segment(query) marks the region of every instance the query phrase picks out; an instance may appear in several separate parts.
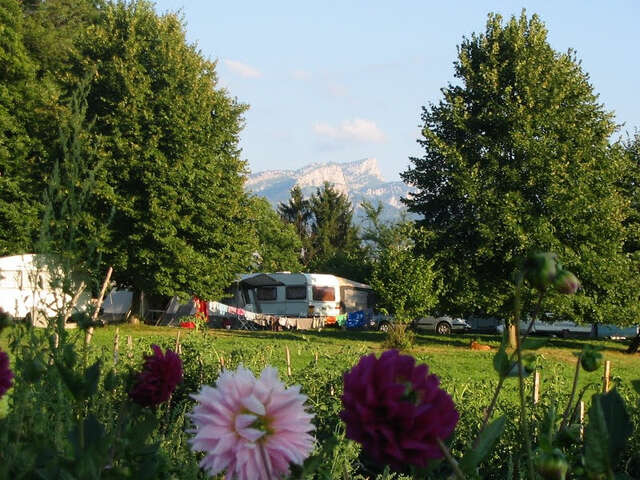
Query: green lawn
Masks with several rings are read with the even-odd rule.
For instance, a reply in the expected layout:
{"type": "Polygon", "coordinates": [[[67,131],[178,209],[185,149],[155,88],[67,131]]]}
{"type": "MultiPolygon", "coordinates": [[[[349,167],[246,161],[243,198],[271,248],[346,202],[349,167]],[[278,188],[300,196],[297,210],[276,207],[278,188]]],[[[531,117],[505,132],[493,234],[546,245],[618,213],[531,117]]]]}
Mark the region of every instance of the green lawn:
{"type": "MultiPolygon", "coordinates": [[[[127,350],[127,336],[131,335],[136,358],[141,356],[152,342],[174,347],[176,335],[180,333],[182,343],[198,349],[198,355],[206,365],[218,364],[221,356],[227,365],[242,361],[258,368],[268,364],[277,366],[283,374],[286,370],[286,347],[290,350],[291,366],[294,374],[318,360],[318,366],[342,372],[354,364],[361,355],[382,352],[383,333],[369,331],[347,331],[335,329],[325,329],[321,331],[291,332],[209,330],[204,333],[183,329],[123,324],[96,329],[92,343],[93,348],[103,352],[112,352],[116,328],[120,336],[120,355],[125,355],[127,350]]],[[[446,338],[422,333],[417,335],[415,347],[410,352],[420,361],[428,364],[431,372],[439,376],[444,387],[456,397],[466,391],[480,388],[486,392],[498,380],[491,363],[499,341],[498,335],[457,334],[446,338]],[[472,338],[494,347],[493,351],[476,351],[468,348],[472,338]]],[[[628,355],[624,353],[625,343],[595,340],[550,338],[545,346],[538,350],[538,367],[541,373],[542,391],[551,388],[559,392],[569,393],[576,360],[576,354],[586,342],[602,346],[605,359],[610,360],[612,377],[627,385],[632,381],[640,378],[640,355],[628,355]]],[[[579,387],[594,382],[593,392],[600,387],[603,370],[590,373],[582,372],[579,387]]],[[[517,381],[506,381],[504,397],[515,399],[517,381]]],[[[0,349],[8,350],[7,340],[8,330],[0,336],[0,349]]],[[[71,335],[81,335],[81,331],[72,331],[71,335]]]]}

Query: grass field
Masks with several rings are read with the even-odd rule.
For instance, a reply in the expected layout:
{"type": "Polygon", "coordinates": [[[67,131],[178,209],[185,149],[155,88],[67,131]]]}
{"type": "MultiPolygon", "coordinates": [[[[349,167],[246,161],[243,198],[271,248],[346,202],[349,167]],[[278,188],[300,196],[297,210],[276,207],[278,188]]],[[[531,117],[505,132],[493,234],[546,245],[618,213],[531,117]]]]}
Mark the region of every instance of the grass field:
{"type": "MultiPolygon", "coordinates": [[[[330,366],[338,358],[352,357],[354,364],[360,356],[383,351],[384,334],[372,331],[349,331],[334,329],[325,329],[321,331],[300,331],[278,332],[211,329],[203,333],[185,329],[124,324],[96,329],[92,342],[93,348],[112,351],[117,328],[120,336],[120,350],[122,355],[127,349],[127,336],[131,336],[136,352],[154,342],[169,346],[175,344],[175,338],[180,332],[181,344],[197,338],[202,348],[201,356],[212,360],[226,357],[243,350],[259,352],[262,360],[281,369],[286,368],[286,357],[285,348],[289,347],[292,370],[304,368],[318,357],[318,364],[330,366]]],[[[501,339],[496,335],[456,334],[446,337],[421,333],[416,336],[415,345],[409,352],[420,361],[429,364],[431,372],[440,376],[445,385],[454,386],[461,383],[494,381],[496,377],[492,367],[492,359],[501,339]],[[493,346],[493,351],[472,351],[469,346],[472,339],[493,346]]],[[[625,383],[640,378],[640,354],[632,355],[625,354],[626,345],[622,342],[617,342],[587,339],[569,339],[549,338],[547,344],[536,351],[543,383],[560,380],[567,381],[571,379],[576,360],[575,353],[581,350],[585,343],[600,345],[606,360],[610,360],[612,377],[625,383]]],[[[582,373],[582,383],[599,382],[603,372],[598,371],[590,374],[582,373]]],[[[8,329],[0,337],[0,349],[8,351],[8,329]]],[[[71,335],[81,335],[81,331],[73,331],[71,335]]]]}
{"type": "MultiPolygon", "coordinates": [[[[215,383],[222,366],[233,368],[241,363],[257,372],[267,365],[275,365],[286,383],[300,384],[316,417],[319,438],[341,438],[339,414],[341,408],[342,374],[353,366],[363,354],[382,353],[385,335],[379,332],[326,329],[322,331],[288,332],[217,330],[196,331],[176,328],[123,324],[95,329],[89,356],[101,357],[106,370],[113,365],[114,339],[119,337],[118,370],[138,369],[144,354],[151,352],[150,344],[175,349],[179,333],[185,374],[185,380],[174,395],[174,407],[181,416],[177,436],[166,439],[168,451],[174,452],[185,438],[184,410],[191,408],[190,394],[198,390],[202,383],[215,383]],[[287,349],[290,357],[291,376],[287,372],[287,349]],[[131,336],[131,349],[127,346],[131,336]]],[[[490,402],[498,377],[493,368],[493,357],[501,339],[496,335],[461,334],[444,337],[420,333],[410,353],[421,363],[428,363],[431,372],[440,377],[442,387],[450,393],[460,414],[455,440],[451,446],[453,454],[459,457],[479,427],[483,412],[490,402]],[[494,347],[492,351],[470,350],[470,342],[474,339],[494,347]]],[[[640,417],[637,412],[638,396],[631,387],[631,382],[640,378],[640,355],[626,355],[624,343],[597,340],[548,338],[546,344],[537,350],[537,368],[541,376],[540,404],[529,412],[540,419],[550,404],[563,410],[570,392],[578,353],[586,342],[601,346],[605,359],[611,361],[613,382],[618,384],[636,424],[640,425],[640,417]]],[[[486,478],[503,478],[506,457],[515,453],[522,439],[518,425],[518,380],[514,378],[506,380],[493,416],[505,415],[508,420],[504,434],[485,464],[486,478]]],[[[603,369],[590,373],[582,372],[579,384],[588,407],[592,394],[602,390],[603,369]]],[[[344,461],[354,466],[357,450],[347,450],[333,457],[334,463],[344,461]],[[351,460],[341,460],[346,454],[351,460]]],[[[0,348],[8,352],[9,329],[0,334],[0,348]]],[[[526,395],[531,406],[533,374],[526,379],[526,395]]],[[[83,331],[71,330],[69,335],[82,345],[83,331]]],[[[0,403],[0,417],[7,414],[7,394],[0,403]]],[[[181,450],[176,461],[191,462],[188,452],[181,450]]],[[[633,451],[639,440],[635,437],[628,450],[633,451]]]]}

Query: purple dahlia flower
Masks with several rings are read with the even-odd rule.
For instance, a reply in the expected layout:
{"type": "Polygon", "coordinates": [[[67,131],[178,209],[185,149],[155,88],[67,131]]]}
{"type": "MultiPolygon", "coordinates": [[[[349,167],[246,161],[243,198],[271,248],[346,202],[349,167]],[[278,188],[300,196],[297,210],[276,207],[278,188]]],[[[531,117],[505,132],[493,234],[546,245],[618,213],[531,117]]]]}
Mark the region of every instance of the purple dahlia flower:
{"type": "Polygon", "coordinates": [[[142,406],[149,407],[158,405],[168,400],[178,384],[182,381],[183,377],[182,363],[180,357],[174,352],[168,349],[164,355],[161,348],[156,345],[152,345],[153,354],[149,356],[145,356],[145,361],[142,370],[139,374],[136,382],[129,394],[132,400],[142,406]]]}
{"type": "Polygon", "coordinates": [[[428,374],[427,364],[416,365],[413,357],[399,354],[396,350],[385,351],[379,359],[373,354],[363,357],[353,369],[344,375],[343,410],[340,415],[346,425],[346,436],[360,443],[366,453],[378,463],[387,464],[396,469],[402,469],[410,464],[424,468],[430,459],[442,458],[442,454],[436,439],[446,439],[453,431],[459,419],[459,415],[449,394],[440,388],[438,376],[428,374]]]}
{"type": "Polygon", "coordinates": [[[8,355],[4,352],[0,350],[0,398],[11,388],[12,384],[12,380],[14,376],[13,372],[9,369],[9,359],[8,355]]]}

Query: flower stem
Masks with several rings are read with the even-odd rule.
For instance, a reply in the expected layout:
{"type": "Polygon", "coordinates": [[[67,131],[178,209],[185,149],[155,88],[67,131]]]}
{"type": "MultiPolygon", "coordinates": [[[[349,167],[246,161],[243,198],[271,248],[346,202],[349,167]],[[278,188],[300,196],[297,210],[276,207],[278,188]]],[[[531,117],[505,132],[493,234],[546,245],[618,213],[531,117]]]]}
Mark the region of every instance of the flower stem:
{"type": "Polygon", "coordinates": [[[581,352],[577,360],[574,378],[571,392],[567,406],[564,412],[562,420],[559,429],[561,430],[567,423],[569,419],[569,415],[571,411],[571,408],[577,387],[580,370],[581,365],[581,361],[583,353],[581,352]]]}
{"type": "MultiPolygon", "coordinates": [[[[506,377],[501,375],[497,386],[493,396],[492,400],[483,417],[483,422],[473,443],[474,447],[477,443],[480,435],[486,427],[490,419],[496,404],[500,392],[506,377]]],[[[544,292],[540,292],[535,312],[522,339],[522,343],[526,339],[531,332],[539,314],[541,308],[541,304],[544,296],[544,292]]],[[[520,312],[519,311],[519,301],[518,303],[518,308],[515,315],[515,322],[519,325],[520,312]]],[[[515,360],[517,353],[513,352],[508,360],[510,364],[515,360]]],[[[520,294],[520,283],[517,287],[516,294],[518,297],[520,294]]]]}
{"type": "Polygon", "coordinates": [[[520,405],[521,423],[522,433],[524,437],[527,453],[527,464],[529,480],[535,480],[535,474],[533,464],[533,455],[530,435],[529,434],[529,426],[526,411],[526,403],[524,393],[524,380],[522,360],[520,336],[519,333],[519,322],[516,322],[515,328],[516,334],[516,349],[518,370],[519,386],[520,405]]]}
{"type": "Polygon", "coordinates": [[[456,478],[459,480],[465,480],[466,478],[464,474],[460,469],[456,460],[452,457],[450,452],[446,445],[442,441],[441,439],[436,437],[436,440],[440,449],[444,455],[446,459],[452,468],[456,478]]]}

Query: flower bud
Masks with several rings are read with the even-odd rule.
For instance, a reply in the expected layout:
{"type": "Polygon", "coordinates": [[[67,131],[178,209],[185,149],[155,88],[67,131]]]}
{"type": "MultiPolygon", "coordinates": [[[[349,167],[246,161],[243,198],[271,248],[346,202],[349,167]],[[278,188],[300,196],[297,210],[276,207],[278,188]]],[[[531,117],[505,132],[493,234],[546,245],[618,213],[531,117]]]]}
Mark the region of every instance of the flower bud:
{"type": "Polygon", "coordinates": [[[565,480],[569,465],[564,455],[561,450],[556,448],[549,452],[544,452],[536,456],[534,460],[534,465],[537,472],[546,480],[565,480]]]}
{"type": "Polygon", "coordinates": [[[558,263],[556,254],[547,252],[542,253],[535,253],[530,255],[525,262],[524,275],[529,284],[540,291],[546,290],[553,282],[556,276],[558,268],[558,263]]]}
{"type": "Polygon", "coordinates": [[[559,270],[555,278],[554,283],[554,287],[559,293],[566,294],[575,294],[580,287],[580,283],[576,276],[572,273],[566,270],[559,270]]]}

